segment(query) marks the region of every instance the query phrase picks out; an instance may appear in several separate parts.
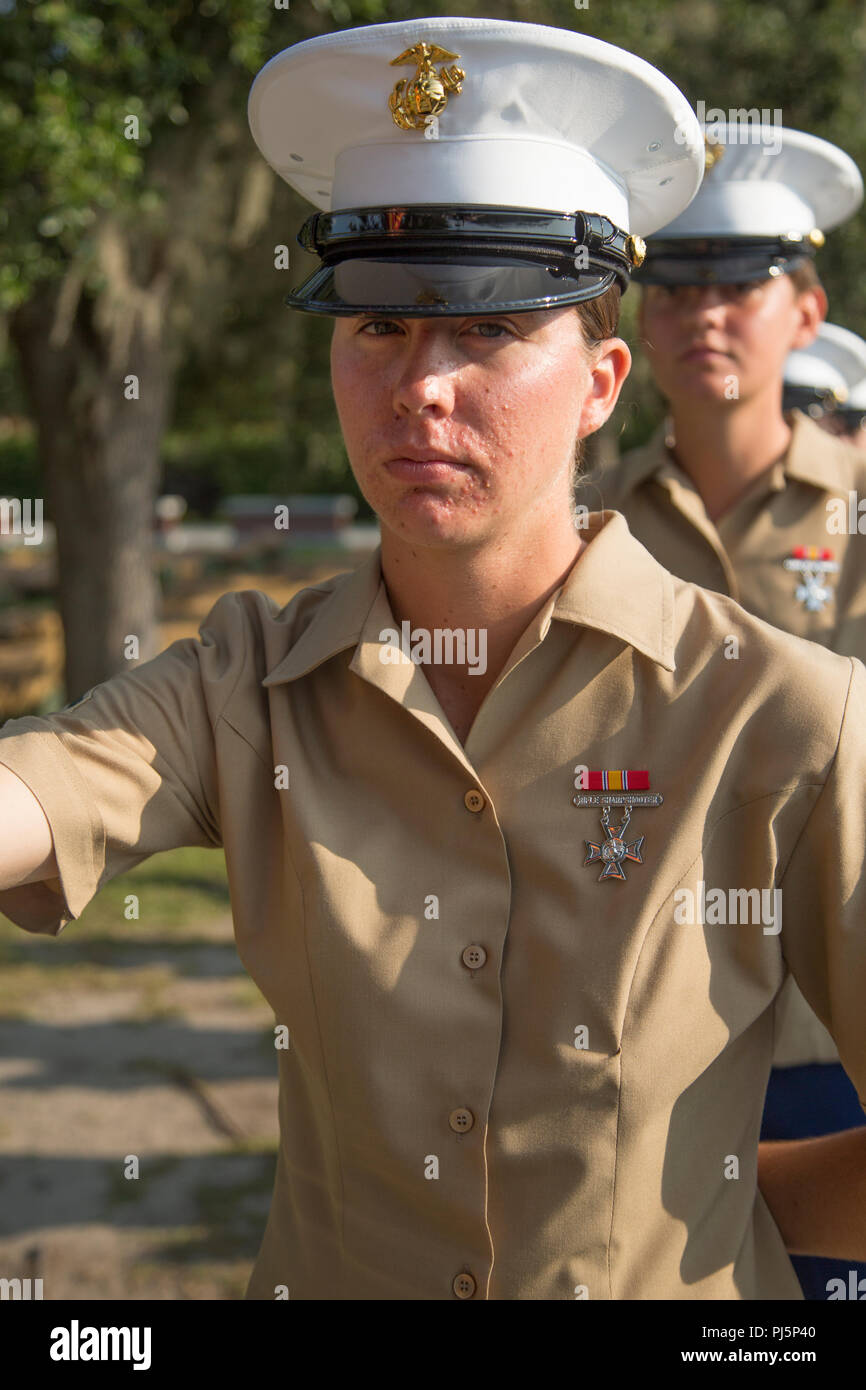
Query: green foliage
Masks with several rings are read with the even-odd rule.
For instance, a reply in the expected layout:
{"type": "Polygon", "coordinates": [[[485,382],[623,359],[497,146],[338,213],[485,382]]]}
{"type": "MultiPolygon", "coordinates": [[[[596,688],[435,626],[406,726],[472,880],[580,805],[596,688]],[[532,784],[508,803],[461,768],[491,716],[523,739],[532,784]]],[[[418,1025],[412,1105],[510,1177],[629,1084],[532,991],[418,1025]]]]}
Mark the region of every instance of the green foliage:
{"type": "Polygon", "coordinates": [[[274,11],[242,0],[182,0],[155,7],[138,0],[38,0],[10,0],[11,10],[3,20],[3,50],[0,59],[0,232],[5,247],[0,273],[0,309],[11,310],[26,299],[37,282],[62,274],[71,255],[79,256],[87,268],[87,284],[97,288],[100,278],[89,238],[102,210],[124,210],[130,217],[152,214],[161,204],[159,191],[148,184],[148,151],[153,142],[167,138],[194,115],[197,92],[209,86],[224,68],[236,69],[241,84],[270,56],[266,35],[274,11]],[[140,127],[132,139],[128,118],[137,117],[140,127]]]}
{"type": "MultiPolygon", "coordinates": [[[[285,10],[266,0],[171,0],[155,5],[135,0],[0,0],[0,313],[22,304],[41,280],[60,277],[74,264],[93,293],[105,285],[96,236],[101,218],[110,212],[136,233],[132,244],[147,246],[146,232],[160,228],[171,239],[172,189],[160,172],[172,159],[195,180],[208,172],[204,152],[218,115],[232,129],[233,148],[256,155],[246,124],[246,102],[252,77],[267,59],[291,43],[334,28],[454,11],[453,4],[395,0],[292,0],[285,10]],[[139,121],[138,139],[128,139],[128,117],[139,121]]],[[[193,342],[197,307],[190,305],[191,333],[180,342],[174,435],[165,444],[167,464],[186,451],[190,468],[211,469],[224,490],[344,490],[350,482],[329,390],[327,324],[306,322],[281,304],[288,285],[302,279],[310,262],[297,248],[293,236],[309,209],[283,183],[276,183],[271,219],[253,243],[233,252],[233,277],[219,329],[193,342]],[[292,248],[289,274],[272,266],[276,241],[292,248]],[[237,422],[263,426],[259,435],[244,433],[237,422]]],[[[842,146],[866,170],[866,127],[861,114],[866,79],[866,8],[842,0],[595,0],[578,9],[571,0],[495,0],[487,5],[463,4],[461,12],[551,24],[583,32],[633,51],[666,73],[695,105],[781,110],[784,125],[814,132],[842,146]]],[[[866,229],[863,213],[830,235],[817,263],[830,295],[830,319],[866,335],[866,229]]],[[[638,365],[616,414],[616,428],[629,443],[645,433],[661,411],[657,395],[638,365]]],[[[0,491],[38,496],[40,489],[28,479],[28,445],[8,442],[0,450],[0,491]]],[[[0,408],[24,409],[14,385],[0,385],[0,408]]],[[[624,318],[627,334],[633,327],[632,290],[624,318]]]]}

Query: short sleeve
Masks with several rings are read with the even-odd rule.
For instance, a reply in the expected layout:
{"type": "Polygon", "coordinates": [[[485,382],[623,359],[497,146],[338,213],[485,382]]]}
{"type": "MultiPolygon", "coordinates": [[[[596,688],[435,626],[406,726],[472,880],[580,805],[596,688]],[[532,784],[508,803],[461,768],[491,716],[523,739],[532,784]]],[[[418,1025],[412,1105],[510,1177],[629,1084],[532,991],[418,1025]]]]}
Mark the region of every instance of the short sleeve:
{"type": "Polygon", "coordinates": [[[248,641],[248,617],[240,594],[222,595],[201,625],[198,638],[176,640],[160,655],[91,689],[79,701],[53,715],[9,720],[0,729],[0,761],[25,782],[39,801],[51,827],[60,878],[32,887],[41,894],[38,921],[20,906],[26,902],[26,886],[0,893],[0,911],[27,930],[56,934],[82,911],[104,883],[155,853],[182,846],[220,847],[221,838],[214,728],[245,667],[248,641]]]}
{"type": "Polygon", "coordinates": [[[859,660],[851,658],[852,671],[835,757],[825,784],[820,789],[782,880],[782,940],[784,952],[800,990],[834,1039],[844,1067],[866,1109],[866,869],[866,669],[859,660]]]}

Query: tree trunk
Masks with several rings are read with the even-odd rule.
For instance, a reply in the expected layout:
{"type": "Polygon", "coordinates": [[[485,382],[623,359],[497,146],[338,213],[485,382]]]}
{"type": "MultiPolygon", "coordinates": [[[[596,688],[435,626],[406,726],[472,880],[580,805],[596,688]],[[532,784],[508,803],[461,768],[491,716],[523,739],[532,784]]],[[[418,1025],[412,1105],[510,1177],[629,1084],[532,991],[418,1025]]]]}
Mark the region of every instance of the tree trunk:
{"type": "Polygon", "coordinates": [[[160,443],[172,396],[174,368],[165,349],[164,312],[170,277],[164,267],[157,267],[145,287],[133,283],[128,270],[129,250],[122,229],[109,223],[104,230],[100,269],[107,273],[105,287],[95,294],[85,289],[73,268],[64,281],[43,285],[11,318],[9,329],[33,411],[48,508],[56,527],[60,609],[65,637],[66,700],[74,700],[95,684],[157,653],[157,590],[152,557],[152,521],[160,474],[160,443]]]}

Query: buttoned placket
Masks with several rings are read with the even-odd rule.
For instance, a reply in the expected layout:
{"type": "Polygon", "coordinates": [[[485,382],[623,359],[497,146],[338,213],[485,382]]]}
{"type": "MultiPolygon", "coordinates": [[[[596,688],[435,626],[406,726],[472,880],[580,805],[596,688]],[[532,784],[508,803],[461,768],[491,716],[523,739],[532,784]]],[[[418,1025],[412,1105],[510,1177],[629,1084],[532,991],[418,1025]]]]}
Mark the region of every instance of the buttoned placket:
{"type": "Polygon", "coordinates": [[[739,601],[739,587],[732,563],[716,527],[708,516],[702,499],[696,488],[678,477],[674,471],[675,464],[669,463],[652,477],[651,483],[666,492],[672,507],[701,537],[711,549],[722,572],[724,587],[718,590],[739,601]]]}
{"type": "Polygon", "coordinates": [[[371,609],[349,669],[398,703],[446,747],[455,760],[455,815],[462,815],[469,822],[460,837],[484,835],[497,837],[506,881],[507,911],[497,928],[492,919],[485,923],[488,934],[482,942],[477,941],[477,923],[466,923],[464,946],[455,945],[463,988],[498,992],[499,1033],[496,1042],[496,1061],[488,1078],[472,1077],[471,1058],[463,1094],[454,1094],[455,1105],[444,1119],[458,1144],[476,1144],[482,1169],[484,1198],[482,1216],[490,1256],[485,1268],[479,1268],[471,1261],[453,1271],[450,1287],[454,1298],[488,1298],[495,1257],[494,1232],[490,1229],[488,1209],[488,1122],[494,1093],[503,1026],[501,966],[511,915],[511,882],[508,849],[494,802],[467,751],[472,747],[483,748],[485,726],[493,716],[491,708],[503,683],[542,641],[548,630],[559,590],[548,599],[520,637],[506,665],[480,706],[464,746],[460,743],[422,669],[407,657],[395,663],[382,663],[379,631],[395,626],[383,582],[371,609]],[[469,1091],[480,1099],[470,1104],[469,1091]]]}
{"type": "MultiPolygon", "coordinates": [[[[507,1091],[510,1079],[503,1070],[505,1019],[504,951],[515,905],[512,860],[520,857],[520,846],[507,844],[503,825],[511,825],[510,782],[498,760],[508,729],[526,715],[521,691],[534,687],[529,672],[512,682],[511,675],[546,639],[554,617],[567,627],[597,629],[627,643],[673,672],[674,628],[673,582],[629,536],[624,518],[594,514],[582,530],[586,581],[575,587],[575,567],[528,624],[504,668],[486,696],[462,746],[421,668],[401,653],[384,630],[396,630],[377,553],[350,581],[336,586],[261,683],[266,688],[303,677],[333,657],[368,686],[368,693],[394,702],[396,740],[406,757],[416,739],[418,752],[435,770],[437,817],[454,817],[445,827],[446,838],[466,851],[461,875],[474,909],[460,922],[460,897],[435,950],[428,945],[429,992],[452,1002],[460,1033],[446,1027],[430,1043],[439,1050],[439,1068],[425,1077],[432,1096],[417,1090],[416,1124],[425,1132],[441,1136],[466,1214],[453,1232],[448,1267],[439,1266],[434,1275],[441,1297],[490,1298],[495,1268],[494,1199],[503,1175],[490,1173],[490,1156],[501,1149],[501,1136],[488,1128],[498,1078],[507,1091]],[[614,611],[607,600],[607,574],[619,566],[622,548],[630,549],[630,575],[614,611]],[[414,721],[411,729],[397,730],[400,719],[414,721]],[[436,747],[422,745],[428,733],[436,747]]],[[[502,1245],[508,1250],[508,1231],[502,1231],[502,1245]]]]}

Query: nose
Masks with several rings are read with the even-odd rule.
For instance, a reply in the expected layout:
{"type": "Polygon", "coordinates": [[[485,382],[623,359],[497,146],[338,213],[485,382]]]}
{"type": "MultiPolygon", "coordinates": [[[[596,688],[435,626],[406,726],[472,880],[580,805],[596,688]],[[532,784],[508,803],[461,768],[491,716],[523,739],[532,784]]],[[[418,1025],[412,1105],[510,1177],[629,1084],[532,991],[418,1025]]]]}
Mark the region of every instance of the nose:
{"type": "Polygon", "coordinates": [[[714,285],[691,287],[688,304],[690,311],[695,315],[711,313],[724,308],[726,303],[724,286],[714,285]]]}
{"type": "Polygon", "coordinates": [[[456,365],[444,331],[434,328],[431,332],[417,323],[409,326],[404,347],[397,362],[392,396],[395,413],[404,416],[426,416],[432,418],[445,418],[453,412],[455,400],[454,376],[456,365]]]}

